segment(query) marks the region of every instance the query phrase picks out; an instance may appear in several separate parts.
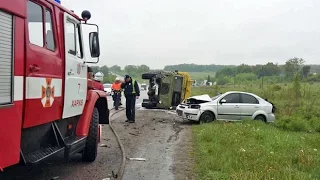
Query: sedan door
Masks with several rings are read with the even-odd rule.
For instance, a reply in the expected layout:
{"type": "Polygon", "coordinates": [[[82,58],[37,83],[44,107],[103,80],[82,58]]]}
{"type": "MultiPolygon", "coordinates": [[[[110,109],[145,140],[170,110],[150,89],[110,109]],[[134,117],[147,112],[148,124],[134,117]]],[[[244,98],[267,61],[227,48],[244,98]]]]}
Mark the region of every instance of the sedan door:
{"type": "Polygon", "coordinates": [[[260,105],[258,99],[251,95],[250,94],[242,93],[241,96],[241,107],[242,111],[241,114],[241,118],[242,120],[246,119],[251,118],[254,113],[260,109],[260,105]]]}
{"type": "Polygon", "coordinates": [[[239,93],[230,93],[223,97],[218,101],[217,110],[217,115],[218,113],[217,119],[224,120],[241,120],[240,95],[239,93]]]}

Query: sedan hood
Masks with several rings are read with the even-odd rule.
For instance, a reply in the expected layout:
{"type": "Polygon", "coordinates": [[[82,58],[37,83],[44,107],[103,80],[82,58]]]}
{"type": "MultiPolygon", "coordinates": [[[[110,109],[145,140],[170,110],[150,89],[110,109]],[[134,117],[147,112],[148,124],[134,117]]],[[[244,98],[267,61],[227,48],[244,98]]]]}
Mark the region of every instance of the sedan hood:
{"type": "Polygon", "coordinates": [[[206,95],[193,96],[188,99],[191,100],[195,100],[208,102],[212,101],[212,100],[208,94],[204,94],[206,95]]]}

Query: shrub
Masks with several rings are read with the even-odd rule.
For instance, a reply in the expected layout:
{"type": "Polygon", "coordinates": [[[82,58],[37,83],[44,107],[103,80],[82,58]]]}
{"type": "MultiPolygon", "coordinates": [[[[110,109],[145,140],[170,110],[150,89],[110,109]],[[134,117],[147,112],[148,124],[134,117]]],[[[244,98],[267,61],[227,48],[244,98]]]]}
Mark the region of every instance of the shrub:
{"type": "Polygon", "coordinates": [[[275,125],[283,129],[294,131],[311,131],[312,129],[309,121],[305,119],[304,118],[297,115],[292,115],[294,116],[285,116],[281,117],[276,121],[275,125]]]}
{"type": "Polygon", "coordinates": [[[222,77],[217,78],[217,85],[225,85],[229,83],[230,83],[230,79],[229,78],[225,76],[220,76],[222,77]]]}

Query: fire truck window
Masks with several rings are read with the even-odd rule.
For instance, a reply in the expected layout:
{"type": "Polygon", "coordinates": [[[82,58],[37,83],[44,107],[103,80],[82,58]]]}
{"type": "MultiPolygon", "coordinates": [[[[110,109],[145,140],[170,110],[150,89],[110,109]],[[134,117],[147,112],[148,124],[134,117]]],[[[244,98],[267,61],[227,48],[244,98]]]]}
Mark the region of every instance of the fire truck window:
{"type": "Polygon", "coordinates": [[[55,45],[53,32],[52,27],[52,17],[51,13],[47,8],[46,11],[46,45],[47,49],[54,51],[55,49],[55,45]]]}
{"type": "Polygon", "coordinates": [[[76,39],[75,34],[76,36],[75,29],[75,24],[69,21],[67,21],[66,26],[66,36],[67,44],[66,42],[68,53],[69,53],[73,55],[76,55],[76,39]]]}
{"type": "Polygon", "coordinates": [[[83,55],[82,50],[81,38],[81,34],[79,25],[77,26],[76,27],[76,33],[77,31],[76,36],[76,43],[77,57],[81,59],[82,59],[83,55]]]}
{"type": "Polygon", "coordinates": [[[30,1],[28,1],[27,6],[27,13],[28,23],[29,39],[30,43],[34,44],[35,45],[43,47],[44,43],[43,30],[43,14],[42,7],[30,1]]]}

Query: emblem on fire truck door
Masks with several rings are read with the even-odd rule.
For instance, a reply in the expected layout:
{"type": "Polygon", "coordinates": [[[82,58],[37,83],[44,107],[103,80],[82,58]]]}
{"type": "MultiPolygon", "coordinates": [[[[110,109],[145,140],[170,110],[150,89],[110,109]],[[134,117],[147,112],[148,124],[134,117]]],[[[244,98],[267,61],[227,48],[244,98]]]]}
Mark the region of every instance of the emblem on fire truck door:
{"type": "Polygon", "coordinates": [[[52,83],[52,78],[46,78],[46,85],[44,86],[42,86],[42,91],[41,100],[43,107],[48,108],[46,107],[51,107],[54,101],[54,86],[52,86],[51,81],[52,83]]]}

